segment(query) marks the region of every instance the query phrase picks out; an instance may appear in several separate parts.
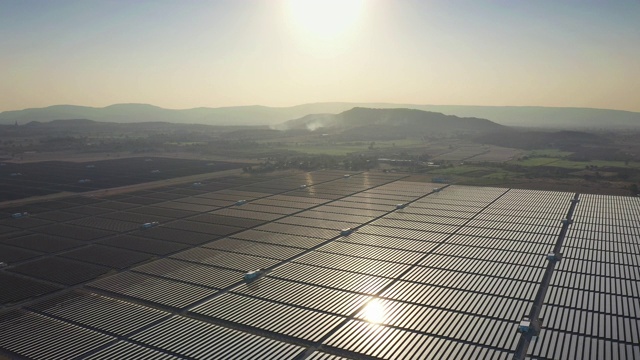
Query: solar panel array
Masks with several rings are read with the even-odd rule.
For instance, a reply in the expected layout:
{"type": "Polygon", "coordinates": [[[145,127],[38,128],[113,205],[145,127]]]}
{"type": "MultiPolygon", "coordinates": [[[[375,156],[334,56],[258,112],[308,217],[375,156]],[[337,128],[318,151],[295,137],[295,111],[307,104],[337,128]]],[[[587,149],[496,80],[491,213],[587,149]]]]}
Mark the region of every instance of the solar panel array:
{"type": "Polygon", "coordinates": [[[240,168],[244,164],[224,162],[212,162],[204,160],[172,158],[158,158],[134,157],[132,158],[119,158],[89,162],[57,161],[49,161],[27,162],[22,163],[2,162],[0,166],[0,202],[27,198],[33,196],[41,196],[64,192],[79,193],[168,179],[240,168]]]}
{"type": "Polygon", "coordinates": [[[553,276],[541,315],[547,320],[545,334],[532,344],[530,354],[537,358],[571,358],[578,357],[606,359],[640,358],[640,300],[640,209],[637,198],[591,195],[581,195],[579,204],[574,215],[574,220],[563,246],[563,258],[553,276]]]}
{"type": "Polygon", "coordinates": [[[9,264],[0,270],[0,355],[38,359],[65,358],[90,359],[135,358],[161,359],[204,358],[274,359],[409,359],[512,358],[523,338],[517,330],[520,320],[528,314],[542,293],[542,332],[525,345],[527,359],[591,358],[596,359],[640,358],[639,317],[640,198],[580,195],[571,224],[563,224],[574,197],[573,193],[441,185],[406,181],[398,174],[362,173],[348,176],[338,171],[321,171],[273,179],[266,177],[236,177],[121,194],[100,199],[77,197],[7,209],[0,225],[0,261],[9,264]],[[549,270],[547,255],[561,239],[563,259],[549,270]],[[245,284],[244,273],[263,268],[265,276],[245,284]],[[9,214],[26,210],[32,215],[14,220],[9,214]],[[141,224],[158,220],[159,225],[142,230],[141,224]],[[544,276],[551,276],[549,286],[544,286],[544,276]]]}

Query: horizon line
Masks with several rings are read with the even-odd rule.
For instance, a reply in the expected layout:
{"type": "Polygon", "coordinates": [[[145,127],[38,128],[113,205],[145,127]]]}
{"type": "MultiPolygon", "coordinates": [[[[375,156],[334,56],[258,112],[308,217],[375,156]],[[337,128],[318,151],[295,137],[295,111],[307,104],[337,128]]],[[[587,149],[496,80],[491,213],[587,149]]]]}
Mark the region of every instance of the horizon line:
{"type": "Polygon", "coordinates": [[[632,110],[608,108],[585,107],[575,106],[556,106],[534,105],[479,105],[457,104],[431,104],[409,103],[379,102],[329,101],[319,101],[286,106],[275,106],[255,104],[251,105],[241,105],[219,106],[215,107],[209,106],[199,106],[187,108],[174,108],[164,107],[149,103],[138,103],[134,102],[116,103],[100,107],[96,106],[69,104],[56,104],[39,107],[32,107],[20,109],[8,110],[0,111],[0,115],[7,112],[17,112],[29,110],[39,110],[54,107],[60,107],[64,106],[97,109],[103,109],[120,105],[138,105],[149,106],[164,110],[176,111],[180,111],[200,109],[221,109],[258,107],[276,109],[284,109],[310,105],[333,104],[352,104],[356,105],[361,104],[373,104],[407,106],[424,106],[445,107],[449,106],[462,107],[506,108],[534,108],[557,109],[577,109],[600,110],[628,112],[640,114],[640,110],[632,110]]]}

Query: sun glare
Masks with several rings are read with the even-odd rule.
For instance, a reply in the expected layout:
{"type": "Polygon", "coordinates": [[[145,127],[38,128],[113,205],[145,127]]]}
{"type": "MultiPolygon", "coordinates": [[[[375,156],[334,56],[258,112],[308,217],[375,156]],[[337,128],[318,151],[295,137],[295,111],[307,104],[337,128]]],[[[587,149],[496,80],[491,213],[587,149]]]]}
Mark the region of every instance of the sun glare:
{"type": "Polygon", "coordinates": [[[297,30],[304,31],[317,38],[326,39],[332,39],[348,32],[356,23],[359,17],[364,0],[289,0],[289,8],[291,19],[295,24],[297,30]]]}
{"type": "Polygon", "coordinates": [[[385,318],[385,308],[379,299],[373,299],[367,304],[363,310],[364,319],[371,323],[377,324],[383,322],[385,318]]]}

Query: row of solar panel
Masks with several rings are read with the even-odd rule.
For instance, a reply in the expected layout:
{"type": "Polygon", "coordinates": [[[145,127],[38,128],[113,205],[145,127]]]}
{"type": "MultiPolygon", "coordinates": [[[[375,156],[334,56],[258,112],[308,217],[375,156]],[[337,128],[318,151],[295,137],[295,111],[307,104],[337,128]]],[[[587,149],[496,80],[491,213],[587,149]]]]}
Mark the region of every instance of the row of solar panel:
{"type": "Polygon", "coordinates": [[[636,260],[639,253],[636,244],[636,227],[640,219],[638,199],[626,197],[616,197],[589,195],[581,195],[573,217],[573,221],[562,249],[564,255],[553,274],[542,309],[543,329],[536,341],[530,344],[529,353],[531,357],[558,358],[630,359],[640,357],[639,336],[640,313],[638,280],[640,273],[636,260]]]}
{"type": "MultiPolygon", "coordinates": [[[[71,256],[83,261],[95,262],[104,265],[120,268],[148,259],[149,255],[126,250],[93,246],[88,248],[83,246],[83,242],[44,234],[34,234],[34,235],[11,238],[6,240],[12,245],[30,248],[46,252],[54,252],[63,251],[60,256],[71,256]],[[107,259],[108,255],[119,255],[110,257],[128,261],[119,261],[117,265],[107,259]],[[89,258],[84,257],[87,253],[97,259],[93,261],[89,258]],[[65,250],[79,246],[79,250],[65,250]],[[103,251],[107,255],[100,256],[99,251],[103,251]]],[[[173,230],[166,228],[161,234],[155,235],[153,229],[148,232],[137,234],[145,237],[122,236],[114,238],[110,237],[99,241],[109,245],[121,246],[133,250],[140,250],[150,253],[166,254],[180,249],[179,245],[168,245],[173,244],[162,240],[173,241],[177,240],[186,244],[203,242],[212,239],[209,235],[205,237],[199,237],[197,233],[189,232],[170,234],[173,230]]],[[[25,266],[12,269],[24,274],[65,284],[70,284],[85,281],[92,276],[109,271],[108,269],[79,263],[71,263],[58,258],[44,259],[31,266],[24,264],[25,266]],[[81,276],[59,276],[60,272],[50,270],[54,268],[68,269],[61,274],[81,274],[81,276]],[[71,266],[81,265],[75,270],[88,270],[71,272],[71,266]]],[[[63,235],[68,234],[86,241],[91,241],[101,236],[107,236],[105,232],[99,233],[95,228],[70,226],[61,224],[48,231],[63,235]]],[[[110,204],[106,207],[107,214],[122,214],[128,219],[133,215],[142,216],[132,211],[143,208],[132,208],[128,206],[112,206],[112,204],[125,204],[112,201],[90,200],[77,202],[84,203],[89,202],[100,205],[110,204]],[[128,213],[112,212],[116,209],[123,209],[128,213]]],[[[21,298],[31,292],[18,291],[22,294],[9,294],[5,292],[3,302],[11,302],[21,298]]],[[[32,251],[26,254],[23,250],[17,254],[18,259],[27,260],[41,254],[32,251]]],[[[56,287],[35,283],[32,289],[38,288],[42,290],[56,289],[56,287]]],[[[59,207],[74,210],[73,206],[78,204],[68,204],[59,207]]],[[[176,210],[157,208],[161,212],[176,212],[176,210]]],[[[182,211],[181,215],[190,216],[196,214],[182,211]]],[[[10,278],[3,282],[17,281],[21,278],[10,278]]],[[[126,195],[119,195],[114,198],[127,199],[126,195]]],[[[192,189],[177,189],[192,193],[192,189]]],[[[93,205],[90,209],[103,209],[93,205]]],[[[86,210],[86,205],[76,208],[86,210]]],[[[17,248],[9,247],[14,253],[17,248]]],[[[95,227],[96,223],[86,224],[95,227]]],[[[153,208],[143,207],[145,211],[153,208]]],[[[333,180],[339,177],[332,175],[333,180]]],[[[90,215],[93,211],[85,211],[90,215]]],[[[34,218],[26,218],[27,222],[34,218]]],[[[241,229],[230,228],[235,231],[241,229]]]]}
{"type": "MultiPolygon", "coordinates": [[[[191,310],[194,315],[276,337],[283,334],[305,340],[326,338],[323,345],[335,352],[357,352],[386,358],[408,356],[445,356],[456,357],[484,353],[494,357],[507,356],[515,345],[515,322],[528,308],[533,295],[532,290],[524,296],[502,294],[510,286],[499,282],[514,278],[514,269],[521,269],[523,275],[531,265],[505,267],[512,259],[503,260],[504,252],[490,250],[501,247],[495,242],[487,249],[481,243],[470,246],[448,246],[465,227],[439,233],[411,229],[413,222],[422,227],[419,221],[405,221],[407,229],[416,239],[397,238],[399,228],[369,225],[348,236],[336,238],[339,234],[335,228],[318,223],[318,228],[309,230],[310,234],[321,237],[315,240],[305,235],[304,227],[282,223],[255,230],[234,234],[232,238],[247,237],[249,241],[266,244],[281,237],[291,237],[279,245],[304,251],[327,240],[334,240],[304,256],[279,266],[260,282],[246,286],[233,282],[233,276],[242,272],[219,268],[245,264],[255,266],[261,261],[270,260],[265,267],[274,266],[289,255],[298,256],[289,250],[258,247],[263,253],[243,240],[234,241],[227,239],[209,242],[200,249],[172,256],[183,260],[160,261],[139,267],[116,281],[99,280],[91,285],[130,299],[137,298],[149,304],[177,305],[166,303],[163,295],[152,291],[153,287],[164,286],[175,296],[192,286],[202,291],[180,305],[191,310]],[[207,278],[227,279],[225,295],[216,297],[215,284],[193,284],[207,278]],[[205,268],[215,269],[221,274],[208,276],[200,273],[205,268]],[[463,330],[475,326],[483,326],[486,331],[469,333],[463,330]],[[367,294],[377,294],[389,300],[368,300],[367,294]],[[409,251],[401,252],[391,247],[402,243],[409,251]],[[413,272],[416,281],[399,280],[413,272]],[[225,263],[222,257],[237,256],[232,263],[225,263]],[[360,244],[358,248],[335,246],[339,244],[360,244]],[[281,321],[282,317],[290,320],[289,328],[281,321]],[[488,279],[486,289],[482,288],[481,279],[488,279]],[[460,327],[450,326],[455,322],[468,324],[460,327]],[[368,230],[375,232],[380,236],[366,235],[368,230]],[[377,303],[373,310],[369,313],[368,305],[377,303]],[[430,268],[421,267],[428,258],[430,268]],[[370,322],[381,322],[387,325],[371,325],[370,322]],[[375,274],[371,271],[388,271],[383,274],[375,274]],[[301,318],[307,327],[298,326],[301,318]],[[262,234],[274,234],[270,240],[262,234]],[[170,275],[180,281],[168,281],[170,275]],[[481,288],[463,288],[472,284],[481,288]],[[447,279],[455,279],[450,283],[441,281],[447,279]],[[485,277],[472,276],[475,272],[485,277]]],[[[148,331],[154,331],[153,338],[132,338],[138,341],[164,349],[173,354],[178,343],[157,332],[161,326],[152,326],[148,331]],[[151,344],[158,335],[166,340],[161,345],[151,344]]],[[[513,232],[504,239],[505,244],[517,243],[540,246],[539,236],[530,237],[527,233],[513,232]]],[[[489,189],[474,197],[485,202],[477,210],[489,210],[500,191],[489,189]]],[[[465,198],[465,188],[454,187],[435,194],[439,201],[446,203],[448,190],[454,190],[451,199],[465,198]]],[[[533,285],[538,280],[534,277],[512,283],[533,285]]],[[[488,228],[488,238],[493,230],[502,235],[501,230],[488,228]]],[[[427,197],[412,204],[407,210],[417,206],[427,197]]],[[[190,351],[190,347],[183,344],[180,351],[190,351]]],[[[179,330],[173,325],[166,332],[179,330]]],[[[304,211],[296,216],[304,218],[304,211]]],[[[544,260],[544,252],[537,259],[544,260]]]]}

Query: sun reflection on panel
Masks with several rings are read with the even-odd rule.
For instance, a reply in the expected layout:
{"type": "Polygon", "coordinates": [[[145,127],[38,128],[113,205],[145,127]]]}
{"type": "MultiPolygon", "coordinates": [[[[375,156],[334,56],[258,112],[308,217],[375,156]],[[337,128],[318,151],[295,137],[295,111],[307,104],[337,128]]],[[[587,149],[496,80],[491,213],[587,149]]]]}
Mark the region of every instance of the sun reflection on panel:
{"type": "Polygon", "coordinates": [[[313,175],[310,173],[306,173],[305,176],[305,185],[307,185],[307,187],[305,189],[309,194],[313,196],[316,195],[316,192],[314,187],[312,186],[308,186],[314,184],[313,175]]]}
{"type": "Polygon", "coordinates": [[[362,313],[364,317],[368,322],[377,324],[383,322],[385,318],[385,307],[383,303],[378,299],[373,299],[364,308],[362,313]]]}

